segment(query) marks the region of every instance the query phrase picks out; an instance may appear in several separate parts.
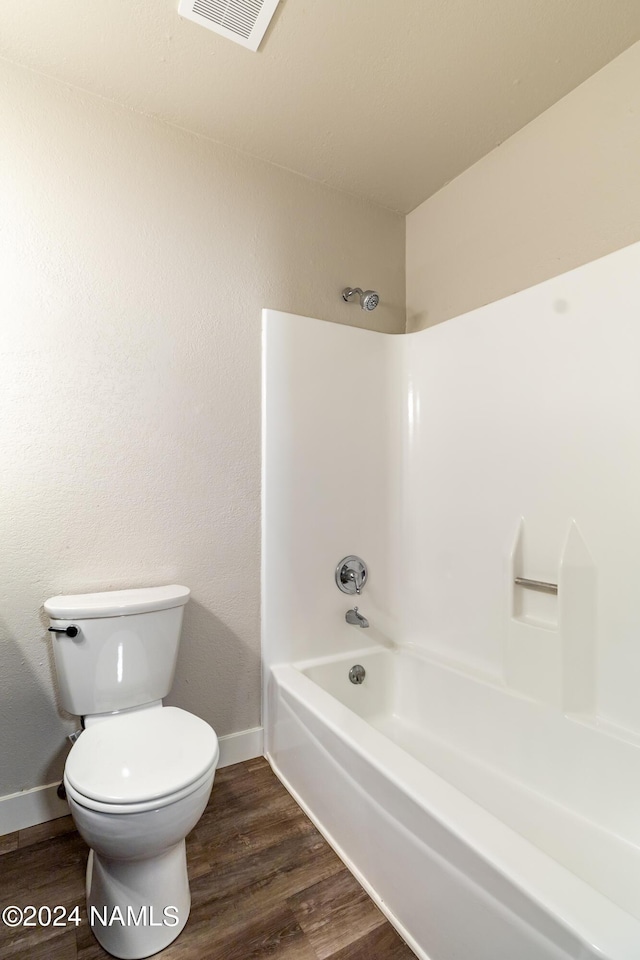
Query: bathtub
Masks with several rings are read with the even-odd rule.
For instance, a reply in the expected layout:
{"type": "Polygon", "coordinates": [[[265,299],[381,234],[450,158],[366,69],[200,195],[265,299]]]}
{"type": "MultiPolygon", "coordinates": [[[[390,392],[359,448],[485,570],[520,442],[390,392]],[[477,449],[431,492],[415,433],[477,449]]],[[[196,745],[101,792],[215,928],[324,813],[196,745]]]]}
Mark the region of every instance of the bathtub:
{"type": "Polygon", "coordinates": [[[471,675],[410,648],[393,651],[377,648],[312,662],[272,666],[268,694],[269,731],[268,758],[275,772],[416,953],[425,960],[640,960],[640,745],[579,718],[569,718],[547,706],[514,693],[484,677],[471,675]],[[367,674],[361,686],[350,683],[347,672],[355,662],[364,665],[367,674]]]}

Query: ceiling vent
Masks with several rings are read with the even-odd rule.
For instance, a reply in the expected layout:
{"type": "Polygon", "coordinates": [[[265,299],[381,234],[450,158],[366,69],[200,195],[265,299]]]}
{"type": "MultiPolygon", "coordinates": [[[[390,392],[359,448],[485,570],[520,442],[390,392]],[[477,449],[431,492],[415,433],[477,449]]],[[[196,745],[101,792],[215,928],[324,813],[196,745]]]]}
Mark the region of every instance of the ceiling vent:
{"type": "Polygon", "coordinates": [[[180,15],[248,48],[253,51],[257,50],[280,0],[179,0],[178,11],[180,15]]]}

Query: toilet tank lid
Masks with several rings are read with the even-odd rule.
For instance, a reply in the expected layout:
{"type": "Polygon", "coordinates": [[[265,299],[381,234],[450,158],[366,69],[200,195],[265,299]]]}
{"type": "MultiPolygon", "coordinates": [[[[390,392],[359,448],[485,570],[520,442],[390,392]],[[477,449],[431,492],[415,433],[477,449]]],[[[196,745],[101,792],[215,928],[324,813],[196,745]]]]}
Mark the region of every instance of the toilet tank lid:
{"type": "Polygon", "coordinates": [[[190,588],[180,585],[163,586],[52,597],[44,603],[45,612],[53,619],[66,620],[93,619],[128,615],[150,612],[185,605],[190,597],[190,588]]]}

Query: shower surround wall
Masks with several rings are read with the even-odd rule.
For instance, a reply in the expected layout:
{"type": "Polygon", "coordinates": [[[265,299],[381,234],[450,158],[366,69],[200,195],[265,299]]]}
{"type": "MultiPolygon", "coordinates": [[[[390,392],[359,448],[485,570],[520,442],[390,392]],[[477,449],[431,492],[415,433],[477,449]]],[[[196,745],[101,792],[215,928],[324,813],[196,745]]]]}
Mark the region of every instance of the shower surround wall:
{"type": "Polygon", "coordinates": [[[640,347],[640,243],[442,325],[404,337],[386,336],[265,311],[265,417],[264,452],[263,645],[267,665],[355,650],[374,641],[417,645],[476,674],[507,681],[516,689],[567,710],[590,714],[639,738],[640,608],[637,603],[637,545],[640,541],[640,379],[636,373],[640,347]],[[358,604],[373,626],[365,631],[343,623],[352,599],[338,592],[333,580],[336,563],[350,552],[361,555],[370,566],[369,582],[358,604]],[[513,585],[514,575],[564,584],[559,598],[513,585]]]}
{"type": "Polygon", "coordinates": [[[395,627],[385,619],[393,605],[390,594],[393,576],[391,545],[395,531],[397,460],[387,454],[396,441],[401,385],[389,357],[390,348],[404,339],[265,310],[263,316],[263,558],[262,572],[263,657],[265,664],[296,660],[315,653],[332,654],[374,638],[381,640],[395,627]],[[350,554],[360,555],[375,573],[368,582],[361,600],[338,591],[333,577],[339,560],[350,554]],[[345,624],[344,613],[357,602],[372,624],[367,632],[345,624]]]}
{"type": "Polygon", "coordinates": [[[436,960],[475,954],[483,960],[501,956],[633,960],[640,937],[636,797],[640,788],[640,710],[636,693],[640,664],[640,613],[635,602],[640,515],[636,497],[640,482],[640,387],[636,359],[640,350],[640,243],[449,323],[405,337],[392,337],[264,311],[263,450],[263,641],[267,753],[277,771],[421,958],[436,960]],[[359,553],[369,565],[369,580],[360,599],[344,595],[334,586],[335,565],[348,553],[359,553]],[[343,614],[356,601],[372,625],[367,631],[345,624],[343,614]],[[516,577],[558,584],[558,595],[515,584],[516,577]],[[348,683],[348,668],[361,660],[368,673],[362,688],[348,683]]]}

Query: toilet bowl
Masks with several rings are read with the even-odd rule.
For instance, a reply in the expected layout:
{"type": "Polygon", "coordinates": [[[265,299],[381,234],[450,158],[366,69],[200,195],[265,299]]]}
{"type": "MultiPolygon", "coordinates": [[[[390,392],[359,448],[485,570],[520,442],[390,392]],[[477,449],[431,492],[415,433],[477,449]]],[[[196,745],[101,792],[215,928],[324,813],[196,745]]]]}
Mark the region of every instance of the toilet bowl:
{"type": "Polygon", "coordinates": [[[203,814],[212,789],[219,753],[218,738],[210,725],[186,711],[161,704],[173,680],[183,607],[190,595],[187,587],[169,587],[54,598],[44,605],[51,618],[55,659],[64,707],[82,716],[84,729],[72,747],[65,765],[64,782],[70,809],[79,832],[89,847],[86,883],[87,911],[92,932],[106,951],[124,960],[140,960],[164,949],[180,934],[189,916],[190,902],[185,839],[203,814]]]}
{"type": "Polygon", "coordinates": [[[64,780],[70,809],[79,832],[92,851],[87,871],[87,909],[94,934],[106,951],[127,960],[148,956],[163,949],[179,935],[189,917],[190,897],[186,863],[185,837],[200,819],[211,793],[219,751],[216,735],[208,724],[178,708],[157,706],[118,715],[92,723],[74,744],[66,763],[64,780]]]}

